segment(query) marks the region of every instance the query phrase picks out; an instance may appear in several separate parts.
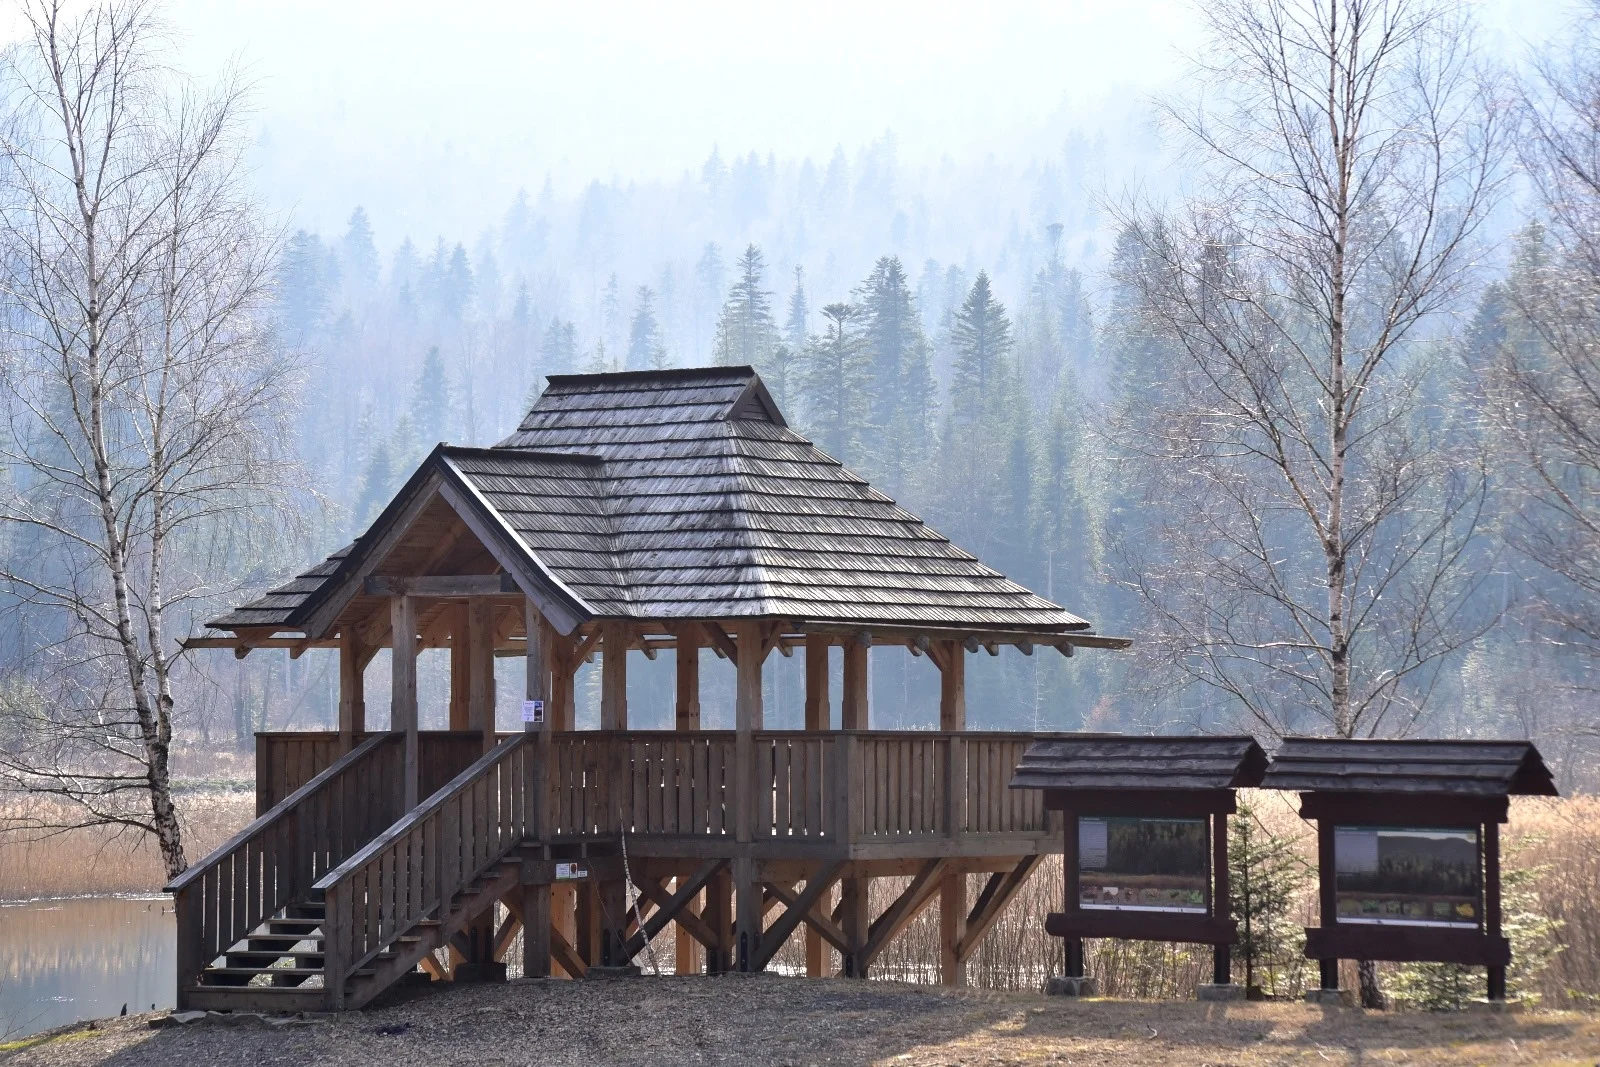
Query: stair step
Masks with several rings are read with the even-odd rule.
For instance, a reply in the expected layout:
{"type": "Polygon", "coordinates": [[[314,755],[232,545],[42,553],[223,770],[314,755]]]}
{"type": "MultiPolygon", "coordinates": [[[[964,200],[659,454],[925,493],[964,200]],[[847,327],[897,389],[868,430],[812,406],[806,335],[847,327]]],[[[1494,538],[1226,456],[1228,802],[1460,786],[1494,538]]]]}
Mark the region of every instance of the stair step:
{"type": "Polygon", "coordinates": [[[321,962],[326,954],[322,950],[314,951],[236,951],[227,953],[228,966],[241,966],[268,965],[275,961],[286,959],[303,960],[321,962]]]}
{"type": "Polygon", "coordinates": [[[322,989],[285,986],[214,986],[201,985],[185,987],[179,1000],[187,1010],[217,1010],[287,1012],[324,1010],[327,1005],[326,991],[322,989]]]}
{"type": "Polygon", "coordinates": [[[251,977],[259,975],[292,975],[296,977],[307,977],[324,973],[322,968],[297,967],[291,968],[264,966],[230,966],[206,968],[201,977],[218,976],[241,977],[251,977]]]}

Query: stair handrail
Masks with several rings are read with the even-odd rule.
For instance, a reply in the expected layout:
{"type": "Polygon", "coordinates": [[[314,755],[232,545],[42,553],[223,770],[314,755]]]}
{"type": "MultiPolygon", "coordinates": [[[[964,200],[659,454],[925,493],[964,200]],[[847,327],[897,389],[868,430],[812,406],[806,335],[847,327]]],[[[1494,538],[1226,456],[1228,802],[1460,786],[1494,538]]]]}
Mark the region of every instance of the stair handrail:
{"type": "MultiPolygon", "coordinates": [[[[376,734],[338,759],[167,884],[163,891],[173,894],[177,939],[177,988],[180,1007],[186,987],[196,981],[209,962],[307,890],[319,871],[342,861],[345,842],[316,833],[302,833],[301,816],[308,804],[327,797],[350,775],[361,769],[383,749],[400,743],[401,733],[376,734]]],[[[348,842],[354,848],[365,842],[348,842]]]]}
{"type": "Polygon", "coordinates": [[[534,733],[518,733],[500,742],[457,776],[316,882],[313,891],[324,899],[324,980],[330,1011],[343,1009],[346,983],[351,976],[428,917],[442,913],[454,896],[524,841],[530,829],[529,761],[535,754],[534,733]],[[481,836],[476,814],[484,809],[481,836]]]}

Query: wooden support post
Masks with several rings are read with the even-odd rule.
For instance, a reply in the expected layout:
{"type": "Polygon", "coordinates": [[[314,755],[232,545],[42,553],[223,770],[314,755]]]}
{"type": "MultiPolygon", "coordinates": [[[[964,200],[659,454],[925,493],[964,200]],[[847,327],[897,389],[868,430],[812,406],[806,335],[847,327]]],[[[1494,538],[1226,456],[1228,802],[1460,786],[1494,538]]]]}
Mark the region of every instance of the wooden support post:
{"type": "MultiPolygon", "coordinates": [[[[1062,812],[1063,834],[1063,912],[1071,917],[1081,910],[1081,851],[1079,814],[1071,809],[1062,812]]],[[[1064,948],[1064,976],[1070,978],[1084,978],[1084,963],[1083,942],[1082,938],[1066,938],[1064,948]]]]}
{"type": "Polygon", "coordinates": [[[552,886],[547,884],[522,885],[523,933],[523,978],[543,978],[551,975],[551,922],[552,886]]]}
{"type": "MultiPolygon", "coordinates": [[[[1331,820],[1320,817],[1317,821],[1318,831],[1318,852],[1320,923],[1323,928],[1332,931],[1337,920],[1337,909],[1335,851],[1335,833],[1331,820]]],[[[1337,958],[1319,959],[1320,985],[1323,990],[1337,990],[1339,986],[1337,958]]]]}
{"type": "Polygon", "coordinates": [[[355,738],[366,731],[366,713],[364,697],[364,673],[365,661],[357,638],[352,627],[349,632],[341,632],[339,639],[339,713],[340,751],[347,754],[356,744],[355,738]]]}
{"type": "Polygon", "coordinates": [[[869,730],[868,663],[868,647],[854,639],[848,639],[843,646],[843,684],[841,718],[841,728],[847,730],[869,730]]]}
{"type": "MultiPolygon", "coordinates": [[[[1492,940],[1502,937],[1502,915],[1500,849],[1498,823],[1491,818],[1483,826],[1484,884],[1484,904],[1485,932],[1492,940]]],[[[1492,1002],[1504,1002],[1507,996],[1505,964],[1487,966],[1487,999],[1492,1002]]]]}
{"type": "Polygon", "coordinates": [[[719,974],[730,970],[729,947],[731,939],[731,917],[732,879],[727,868],[720,868],[706,886],[706,898],[702,916],[704,923],[715,933],[717,943],[714,948],[708,948],[706,954],[708,974],[719,974]]]}
{"type": "Polygon", "coordinates": [[[628,922],[628,910],[626,906],[626,883],[617,877],[599,882],[598,889],[600,936],[600,965],[609,967],[622,966],[625,962],[622,949],[628,922]]]}
{"type": "Polygon", "coordinates": [[[577,949],[582,962],[587,966],[601,965],[601,913],[598,882],[591,878],[577,883],[576,922],[577,949]]]}
{"type": "MultiPolygon", "coordinates": [[[[575,949],[578,943],[577,905],[578,897],[575,884],[571,882],[551,885],[551,911],[552,951],[554,956],[554,943],[556,936],[575,949]]],[[[561,964],[559,956],[552,961],[568,978],[578,978],[583,976],[574,972],[561,964]]]]}
{"type": "Polygon", "coordinates": [[[497,744],[495,733],[494,623],[492,603],[484,597],[470,599],[467,607],[468,661],[469,665],[468,694],[468,729],[480,733],[483,750],[487,752],[497,744]]]}
{"type": "Polygon", "coordinates": [[[697,731],[701,729],[701,711],[699,697],[699,652],[701,645],[701,637],[697,626],[693,624],[684,624],[675,633],[675,658],[676,688],[675,717],[676,729],[680,731],[697,731]]]}
{"type": "MultiPolygon", "coordinates": [[[[966,964],[958,951],[966,935],[967,901],[967,878],[963,872],[951,872],[944,875],[939,886],[940,914],[940,978],[943,985],[966,986],[966,964]]],[[[942,648],[937,658],[941,675],[940,730],[954,734],[966,731],[965,674],[965,650],[958,641],[941,641],[942,648]]],[[[946,837],[953,841],[960,837],[965,823],[965,802],[967,791],[966,742],[964,737],[953,736],[948,740],[944,782],[945,809],[943,816],[946,837]]]]}
{"type": "Polygon", "coordinates": [[[471,730],[470,692],[471,686],[470,624],[467,604],[451,604],[446,609],[450,617],[450,687],[448,707],[448,729],[455,731],[471,730]]]}
{"type": "MultiPolygon", "coordinates": [[[[756,756],[753,732],[763,728],[762,666],[765,652],[761,623],[752,620],[737,624],[735,782],[735,840],[742,845],[753,841],[756,805],[766,801],[765,790],[756,778],[756,756]]],[[[733,965],[740,970],[747,968],[759,947],[762,931],[762,890],[755,880],[753,861],[746,855],[735,859],[733,868],[737,909],[733,965]]]]}
{"type": "Polygon", "coordinates": [[[842,881],[840,905],[840,923],[851,951],[843,956],[842,972],[844,977],[868,978],[868,969],[863,957],[869,939],[870,929],[870,907],[869,896],[871,879],[866,877],[849,877],[842,881]]]}
{"type": "MultiPolygon", "coordinates": [[[[679,732],[698,732],[701,728],[701,710],[699,698],[699,659],[702,636],[698,626],[692,623],[684,623],[675,632],[675,667],[676,683],[675,726],[679,732]]],[[[679,975],[698,973],[703,952],[702,948],[689,930],[682,923],[674,923],[675,971],[679,975]]],[[[703,907],[704,895],[702,891],[689,905],[696,909],[703,907]]]]}
{"type": "MultiPolygon", "coordinates": [[[[1231,912],[1230,889],[1230,875],[1228,863],[1228,813],[1215,811],[1212,816],[1213,824],[1213,852],[1212,861],[1213,875],[1212,914],[1224,920],[1229,919],[1231,912]]],[[[1214,966],[1213,983],[1220,985],[1230,985],[1232,980],[1231,963],[1231,946],[1225,943],[1214,945],[1214,966]]]]}
{"type": "Polygon", "coordinates": [[[628,727],[627,700],[627,647],[630,642],[626,624],[611,622],[603,624],[601,644],[602,656],[601,730],[625,731],[628,727]]]}
{"type": "Polygon", "coordinates": [[[827,731],[831,725],[831,712],[829,690],[829,640],[825,634],[807,634],[805,638],[805,702],[804,707],[805,729],[809,731],[827,731]]]}
{"type": "MultiPolygon", "coordinates": [[[[807,634],[805,638],[805,675],[804,724],[807,731],[827,731],[831,725],[831,713],[829,689],[829,638],[821,634],[807,634]]],[[[821,977],[827,974],[828,947],[819,932],[808,925],[804,934],[807,977],[821,977]]]]}
{"type": "Polygon", "coordinates": [[[575,675],[582,663],[574,657],[577,647],[581,641],[581,635],[577,631],[566,637],[552,636],[551,662],[552,668],[550,713],[554,730],[570,732],[575,729],[575,675]]]}
{"type": "Polygon", "coordinates": [[[404,749],[401,787],[403,810],[409,812],[418,804],[419,775],[418,748],[418,711],[416,677],[416,622],[415,601],[409,596],[391,597],[392,669],[390,729],[404,731],[404,749]]]}

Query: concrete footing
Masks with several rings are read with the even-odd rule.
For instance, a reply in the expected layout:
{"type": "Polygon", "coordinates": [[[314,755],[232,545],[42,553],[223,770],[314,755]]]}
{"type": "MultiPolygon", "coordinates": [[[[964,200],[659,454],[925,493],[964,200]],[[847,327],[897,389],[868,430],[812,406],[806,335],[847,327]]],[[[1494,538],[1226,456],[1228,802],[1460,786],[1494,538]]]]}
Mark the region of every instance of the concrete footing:
{"type": "Polygon", "coordinates": [[[1055,976],[1047,979],[1044,990],[1047,995],[1073,997],[1095,997],[1098,992],[1097,980],[1091,977],[1075,977],[1055,976]]]}
{"type": "Polygon", "coordinates": [[[605,978],[621,978],[638,977],[643,973],[639,966],[630,964],[622,966],[611,966],[595,965],[588,967],[585,976],[590,979],[605,978]]]}
{"type": "Polygon", "coordinates": [[[1307,1003],[1333,1007],[1355,1007],[1357,1002],[1354,990],[1339,989],[1333,990],[1317,988],[1306,991],[1304,998],[1307,1003]]]}
{"type": "Polygon", "coordinates": [[[1211,1002],[1243,1001],[1247,999],[1247,990],[1245,986],[1235,983],[1218,984],[1214,983],[1201,983],[1196,986],[1196,996],[1198,1001],[1211,1002]]]}
{"type": "Polygon", "coordinates": [[[1514,999],[1499,1000],[1475,999],[1468,1004],[1469,1010],[1499,1014],[1504,1013],[1513,1013],[1520,1010],[1520,1002],[1514,999]]]}

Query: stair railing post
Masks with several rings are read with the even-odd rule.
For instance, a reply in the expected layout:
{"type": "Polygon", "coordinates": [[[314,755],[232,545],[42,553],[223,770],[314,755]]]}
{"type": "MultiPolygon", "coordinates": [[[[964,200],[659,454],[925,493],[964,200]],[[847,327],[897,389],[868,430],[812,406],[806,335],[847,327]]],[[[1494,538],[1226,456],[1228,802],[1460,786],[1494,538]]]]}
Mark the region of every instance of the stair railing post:
{"type": "Polygon", "coordinates": [[[325,908],[323,920],[323,945],[324,993],[329,1011],[343,1011],[345,999],[345,963],[344,940],[347,933],[340,922],[342,893],[340,885],[336,884],[327,888],[324,896],[325,908]]]}

